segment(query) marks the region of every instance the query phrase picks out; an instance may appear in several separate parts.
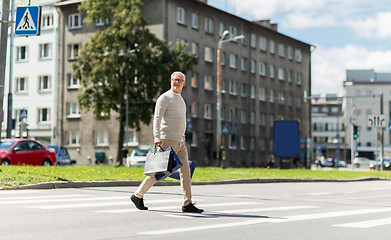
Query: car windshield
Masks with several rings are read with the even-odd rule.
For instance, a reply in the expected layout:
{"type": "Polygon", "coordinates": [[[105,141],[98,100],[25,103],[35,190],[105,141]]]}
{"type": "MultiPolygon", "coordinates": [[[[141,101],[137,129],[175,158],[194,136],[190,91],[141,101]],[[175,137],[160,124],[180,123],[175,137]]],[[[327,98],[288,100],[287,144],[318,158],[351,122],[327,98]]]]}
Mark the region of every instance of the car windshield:
{"type": "Polygon", "coordinates": [[[0,146],[0,150],[7,150],[11,148],[15,142],[16,141],[3,141],[5,142],[1,142],[0,146]]]}
{"type": "Polygon", "coordinates": [[[146,156],[148,152],[148,150],[133,150],[135,151],[134,156],[146,156]]]}

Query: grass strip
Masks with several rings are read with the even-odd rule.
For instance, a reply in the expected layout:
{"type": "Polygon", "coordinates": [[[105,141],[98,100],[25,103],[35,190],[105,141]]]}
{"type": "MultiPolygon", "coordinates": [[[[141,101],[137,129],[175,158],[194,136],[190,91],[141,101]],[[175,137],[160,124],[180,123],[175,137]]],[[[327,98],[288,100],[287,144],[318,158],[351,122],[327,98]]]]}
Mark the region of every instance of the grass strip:
{"type": "MultiPolygon", "coordinates": [[[[145,177],[142,167],[132,167],[94,166],[45,167],[37,166],[2,166],[0,169],[0,187],[7,187],[18,186],[43,182],[66,181],[109,181],[138,180],[142,181],[145,177]]],[[[376,171],[358,171],[336,170],[325,171],[321,170],[295,169],[285,169],[245,168],[228,168],[224,169],[215,167],[197,167],[193,176],[193,181],[212,181],[257,178],[282,178],[305,179],[331,179],[335,180],[342,179],[354,179],[368,177],[374,177],[391,179],[391,171],[386,171],[382,172],[376,171]]],[[[169,178],[165,181],[178,181],[169,178]]]]}

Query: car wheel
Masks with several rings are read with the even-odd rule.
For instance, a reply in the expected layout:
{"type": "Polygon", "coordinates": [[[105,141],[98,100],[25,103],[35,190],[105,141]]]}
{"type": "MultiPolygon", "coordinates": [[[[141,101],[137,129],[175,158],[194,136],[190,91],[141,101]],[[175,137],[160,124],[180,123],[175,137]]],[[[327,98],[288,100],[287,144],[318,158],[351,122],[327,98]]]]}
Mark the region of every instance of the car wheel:
{"type": "Polygon", "coordinates": [[[42,164],[42,166],[51,166],[52,165],[50,160],[49,159],[45,159],[42,164]]]}
{"type": "Polygon", "coordinates": [[[9,160],[5,159],[3,159],[1,163],[2,166],[9,166],[10,164],[9,160]]]}
{"type": "Polygon", "coordinates": [[[358,163],[356,163],[355,166],[356,168],[360,168],[360,164],[358,163]]]}

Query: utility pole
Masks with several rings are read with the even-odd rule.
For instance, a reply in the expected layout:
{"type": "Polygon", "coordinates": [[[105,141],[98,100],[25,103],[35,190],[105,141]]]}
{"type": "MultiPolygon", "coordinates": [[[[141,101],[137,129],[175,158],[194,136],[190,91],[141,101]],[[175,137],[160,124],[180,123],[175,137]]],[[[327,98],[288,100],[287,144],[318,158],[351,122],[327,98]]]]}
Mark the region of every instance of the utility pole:
{"type": "Polygon", "coordinates": [[[1,137],[2,130],[3,114],[3,108],[4,90],[5,78],[6,60],[7,50],[8,30],[9,22],[10,24],[9,18],[9,14],[10,4],[9,0],[3,0],[2,3],[2,15],[0,23],[0,77],[0,129],[0,139],[1,137]]]}

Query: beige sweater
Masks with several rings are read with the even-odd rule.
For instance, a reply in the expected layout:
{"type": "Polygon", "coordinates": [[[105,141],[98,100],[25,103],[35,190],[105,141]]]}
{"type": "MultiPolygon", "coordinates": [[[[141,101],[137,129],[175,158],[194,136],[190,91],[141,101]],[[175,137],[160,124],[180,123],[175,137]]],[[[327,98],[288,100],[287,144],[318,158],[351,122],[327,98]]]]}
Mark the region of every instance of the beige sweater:
{"type": "Polygon", "coordinates": [[[153,125],[154,141],[165,139],[170,140],[181,142],[186,141],[184,136],[186,129],[186,105],[184,100],[180,94],[176,94],[170,90],[161,95],[157,100],[154,114],[153,125]]]}

